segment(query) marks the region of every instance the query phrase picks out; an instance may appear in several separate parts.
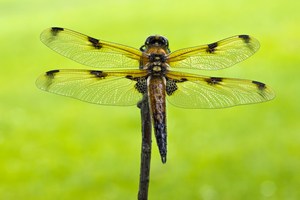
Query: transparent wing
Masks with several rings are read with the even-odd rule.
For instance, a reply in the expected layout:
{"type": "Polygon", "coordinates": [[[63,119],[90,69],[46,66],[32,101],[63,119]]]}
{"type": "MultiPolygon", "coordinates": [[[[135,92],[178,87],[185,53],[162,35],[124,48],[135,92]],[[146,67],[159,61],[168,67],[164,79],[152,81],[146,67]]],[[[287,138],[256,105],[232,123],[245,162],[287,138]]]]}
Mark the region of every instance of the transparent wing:
{"type": "Polygon", "coordinates": [[[68,29],[62,28],[55,27],[44,30],[41,34],[40,38],[43,43],[50,48],[58,53],[71,59],[82,64],[87,65],[92,67],[107,68],[134,68],[139,66],[139,60],[142,53],[137,49],[122,45],[105,41],[99,40],[77,32],[68,29]]]}
{"type": "Polygon", "coordinates": [[[245,104],[249,104],[262,102],[267,101],[273,99],[275,95],[271,88],[263,83],[256,81],[237,79],[213,77],[208,77],[189,74],[177,72],[169,72],[167,76],[167,92],[168,96],[167,98],[170,103],[176,106],[186,108],[221,108],[228,107],[245,104]]]}
{"type": "Polygon", "coordinates": [[[254,38],[247,35],[238,35],[213,43],[207,45],[203,45],[179,50],[175,51],[169,55],[168,60],[170,66],[174,68],[200,69],[203,70],[216,70],[226,68],[244,60],[254,54],[259,48],[259,42],[254,38]]]}
{"type": "Polygon", "coordinates": [[[79,70],[66,69],[62,70],[55,70],[49,71],[39,77],[36,82],[37,87],[43,90],[61,95],[72,97],[84,101],[97,104],[108,105],[120,105],[124,106],[131,105],[136,105],[138,101],[142,98],[142,94],[137,89],[136,84],[138,80],[146,75],[146,71],[139,70],[106,72],[94,70],[79,70]]]}

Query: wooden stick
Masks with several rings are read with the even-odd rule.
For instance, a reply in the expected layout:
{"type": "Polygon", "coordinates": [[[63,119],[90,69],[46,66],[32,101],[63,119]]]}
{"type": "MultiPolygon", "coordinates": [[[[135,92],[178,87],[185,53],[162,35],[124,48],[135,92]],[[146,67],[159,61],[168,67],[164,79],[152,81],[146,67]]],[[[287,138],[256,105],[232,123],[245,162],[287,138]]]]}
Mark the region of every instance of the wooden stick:
{"type": "Polygon", "coordinates": [[[138,196],[138,200],[147,200],[148,198],[148,192],[150,176],[150,172],[151,150],[151,145],[152,141],[151,136],[151,132],[152,128],[151,119],[148,101],[148,95],[144,94],[143,98],[138,104],[138,106],[141,110],[142,132],[142,138],[141,155],[140,176],[139,189],[138,196]]]}

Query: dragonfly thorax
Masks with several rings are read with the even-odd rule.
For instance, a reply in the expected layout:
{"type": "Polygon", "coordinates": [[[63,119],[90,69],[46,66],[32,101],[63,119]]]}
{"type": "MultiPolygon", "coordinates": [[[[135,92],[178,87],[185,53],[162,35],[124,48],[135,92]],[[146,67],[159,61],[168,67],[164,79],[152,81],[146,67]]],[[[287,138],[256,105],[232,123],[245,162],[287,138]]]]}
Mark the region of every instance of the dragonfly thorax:
{"type": "Polygon", "coordinates": [[[166,56],[165,54],[151,53],[149,56],[149,62],[156,62],[165,63],[166,61],[166,56]]]}
{"type": "Polygon", "coordinates": [[[168,65],[165,63],[153,62],[155,63],[149,63],[149,65],[147,65],[147,69],[150,74],[155,75],[160,75],[164,76],[166,73],[168,69],[168,65]]]}
{"type": "Polygon", "coordinates": [[[168,68],[168,66],[166,62],[166,55],[162,53],[150,53],[150,55],[148,57],[148,63],[146,64],[144,69],[146,69],[152,74],[159,74],[163,75],[166,71],[168,68]]]}

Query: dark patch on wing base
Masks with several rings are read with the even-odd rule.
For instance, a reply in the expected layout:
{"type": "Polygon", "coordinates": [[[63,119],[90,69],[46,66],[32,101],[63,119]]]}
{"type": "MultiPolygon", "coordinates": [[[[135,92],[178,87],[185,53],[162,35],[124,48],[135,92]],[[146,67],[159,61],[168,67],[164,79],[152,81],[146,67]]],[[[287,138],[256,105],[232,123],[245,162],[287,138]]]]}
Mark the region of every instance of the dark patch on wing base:
{"type": "Polygon", "coordinates": [[[147,77],[139,77],[137,78],[132,76],[132,75],[128,75],[124,77],[131,80],[137,81],[135,85],[135,89],[139,90],[137,91],[143,94],[147,93],[147,77]]]}
{"type": "Polygon", "coordinates": [[[137,82],[135,85],[135,87],[139,92],[143,94],[147,93],[147,80],[144,76],[143,78],[139,78],[135,79],[137,82]]]}
{"type": "Polygon", "coordinates": [[[267,86],[263,83],[256,81],[252,81],[252,83],[256,85],[259,90],[264,90],[266,87],[267,86]]]}
{"type": "Polygon", "coordinates": [[[97,49],[100,49],[102,47],[99,42],[99,40],[88,36],[88,41],[92,43],[92,46],[97,49]]]}
{"type": "Polygon", "coordinates": [[[248,35],[239,35],[238,37],[242,39],[244,39],[242,40],[246,43],[249,43],[250,39],[250,36],[248,35]]]}
{"type": "Polygon", "coordinates": [[[175,80],[167,80],[166,83],[166,92],[168,96],[169,94],[169,96],[173,94],[178,88],[175,80]]]}
{"type": "Polygon", "coordinates": [[[187,81],[187,79],[186,78],[182,78],[178,80],[172,79],[167,79],[166,84],[166,92],[168,96],[172,95],[178,88],[177,83],[181,83],[187,81]]]}
{"type": "Polygon", "coordinates": [[[91,74],[98,78],[105,78],[108,74],[102,71],[94,70],[90,71],[91,74]]]}
{"type": "Polygon", "coordinates": [[[209,44],[208,43],[208,48],[206,50],[207,53],[214,53],[215,52],[215,48],[219,45],[218,44],[217,42],[209,44]]]}
{"type": "Polygon", "coordinates": [[[215,85],[220,83],[221,81],[222,83],[223,78],[219,77],[212,77],[204,79],[209,85],[215,85]]]}
{"type": "Polygon", "coordinates": [[[61,70],[53,70],[46,72],[46,76],[52,79],[54,78],[55,74],[59,72],[61,70]]]}

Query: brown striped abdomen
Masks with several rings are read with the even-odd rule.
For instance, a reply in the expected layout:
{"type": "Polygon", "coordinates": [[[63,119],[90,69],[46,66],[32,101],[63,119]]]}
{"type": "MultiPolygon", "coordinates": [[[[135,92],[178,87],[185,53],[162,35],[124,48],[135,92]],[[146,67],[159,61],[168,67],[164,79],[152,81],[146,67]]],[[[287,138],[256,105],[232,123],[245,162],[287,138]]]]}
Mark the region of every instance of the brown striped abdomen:
{"type": "Polygon", "coordinates": [[[163,163],[167,162],[166,161],[167,149],[167,140],[166,119],[166,86],[166,82],[164,77],[156,76],[149,76],[148,79],[148,95],[150,108],[152,116],[154,130],[156,138],[157,143],[161,157],[163,163]]]}

